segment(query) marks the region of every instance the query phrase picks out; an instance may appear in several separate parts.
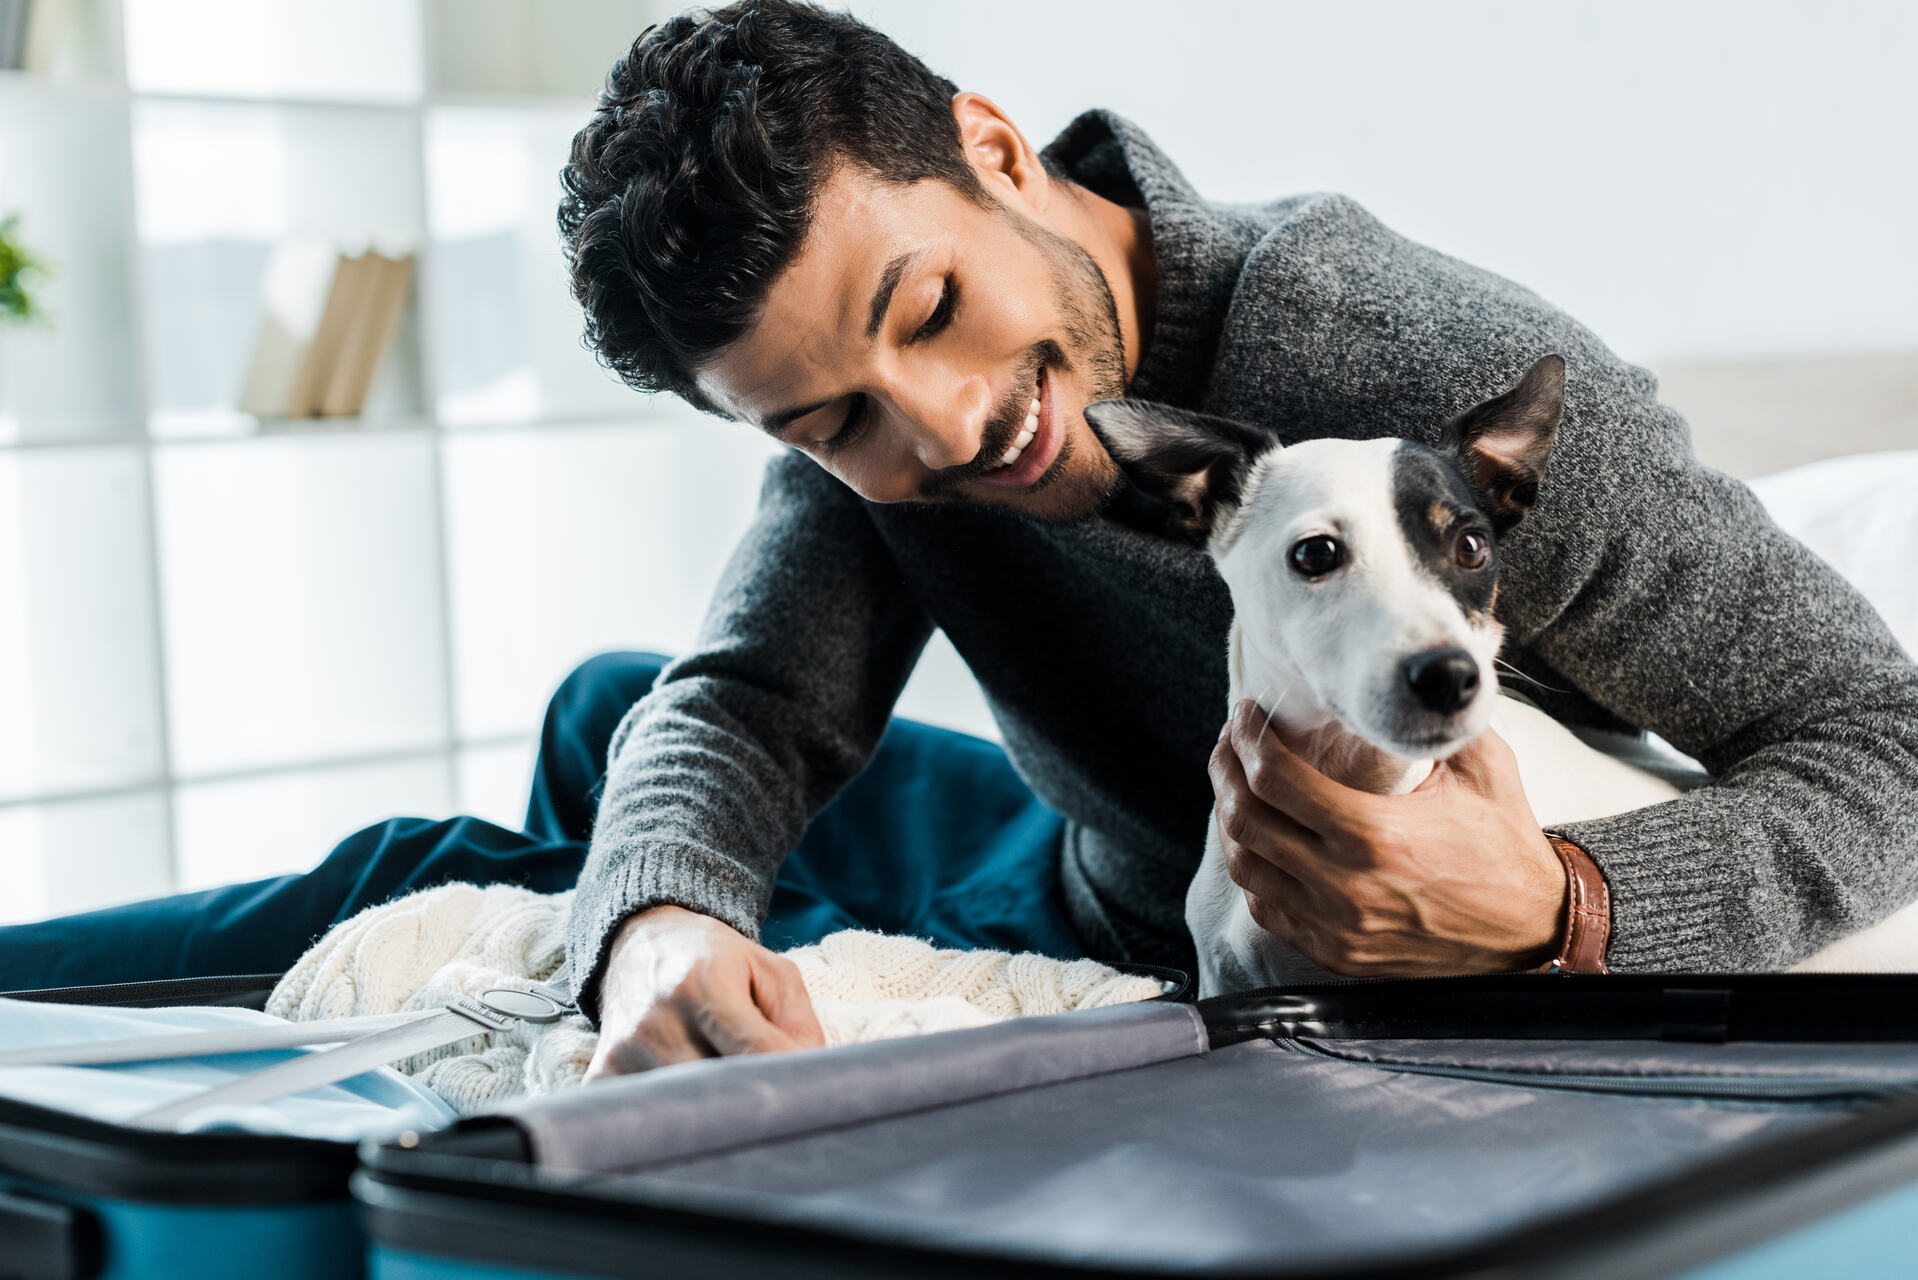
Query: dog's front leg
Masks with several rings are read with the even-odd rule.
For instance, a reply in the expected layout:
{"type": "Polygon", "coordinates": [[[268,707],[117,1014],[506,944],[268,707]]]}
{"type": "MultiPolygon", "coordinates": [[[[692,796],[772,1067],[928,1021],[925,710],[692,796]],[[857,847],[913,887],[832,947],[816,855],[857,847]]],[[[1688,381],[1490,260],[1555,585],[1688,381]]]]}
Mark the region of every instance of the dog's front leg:
{"type": "Polygon", "coordinates": [[[1253,917],[1242,889],[1229,877],[1215,827],[1209,824],[1206,849],[1201,865],[1189,887],[1186,899],[1186,920],[1198,954],[1200,997],[1267,987],[1336,980],[1336,976],[1319,967],[1258,924],[1253,917]]]}

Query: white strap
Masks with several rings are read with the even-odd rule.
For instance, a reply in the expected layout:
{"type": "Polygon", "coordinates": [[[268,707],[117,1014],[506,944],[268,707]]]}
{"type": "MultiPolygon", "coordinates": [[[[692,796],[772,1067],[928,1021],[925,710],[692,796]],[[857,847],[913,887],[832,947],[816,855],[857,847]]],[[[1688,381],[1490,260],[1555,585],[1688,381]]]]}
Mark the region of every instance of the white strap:
{"type": "Polygon", "coordinates": [[[315,1089],[413,1055],[492,1030],[461,1013],[448,1009],[430,1013],[409,1015],[406,1022],[379,1033],[322,1052],[296,1057],[134,1117],[130,1123],[153,1129],[173,1129],[206,1109],[248,1106],[315,1089]]]}
{"type": "Polygon", "coordinates": [[[155,1061],[340,1043],[418,1020],[420,1011],[305,1022],[264,1024],[21,1049],[0,1052],[0,1066],[88,1066],[145,1061],[155,1061]]]}
{"type": "MultiPolygon", "coordinates": [[[[90,1066],[153,1061],[335,1044],[358,1039],[419,1020],[426,1010],[310,1021],[264,1024],[0,1051],[0,1066],[90,1066]]],[[[546,983],[531,983],[527,989],[552,1001],[563,1013],[573,1011],[568,967],[564,962],[546,983]]]]}
{"type": "Polygon", "coordinates": [[[473,1036],[506,1029],[521,1021],[549,1024],[575,1011],[565,964],[545,983],[531,983],[527,989],[494,988],[475,997],[459,996],[440,1009],[306,1022],[227,1028],[0,1052],[0,1066],[85,1066],[182,1058],[331,1044],[335,1047],[285,1061],[133,1118],[132,1124],[170,1130],[203,1110],[251,1105],[314,1089],[473,1036]]]}

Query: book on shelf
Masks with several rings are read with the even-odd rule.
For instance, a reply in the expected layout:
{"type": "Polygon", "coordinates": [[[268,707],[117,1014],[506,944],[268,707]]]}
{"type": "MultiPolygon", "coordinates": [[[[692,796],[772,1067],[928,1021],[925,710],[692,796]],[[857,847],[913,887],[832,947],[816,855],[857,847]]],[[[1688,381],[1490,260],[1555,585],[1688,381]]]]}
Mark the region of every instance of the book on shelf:
{"type": "Polygon", "coordinates": [[[411,254],[392,259],[370,254],[360,260],[371,270],[362,287],[362,301],[356,313],[361,323],[348,328],[320,398],[320,416],[328,417],[357,415],[362,411],[381,363],[395,336],[411,289],[414,263],[411,254]]]}
{"type": "Polygon", "coordinates": [[[413,255],[390,256],[371,250],[355,255],[342,254],[329,244],[295,242],[280,246],[271,257],[262,287],[263,319],[239,405],[242,411],[264,419],[359,416],[403,316],[413,281],[413,255]]]}

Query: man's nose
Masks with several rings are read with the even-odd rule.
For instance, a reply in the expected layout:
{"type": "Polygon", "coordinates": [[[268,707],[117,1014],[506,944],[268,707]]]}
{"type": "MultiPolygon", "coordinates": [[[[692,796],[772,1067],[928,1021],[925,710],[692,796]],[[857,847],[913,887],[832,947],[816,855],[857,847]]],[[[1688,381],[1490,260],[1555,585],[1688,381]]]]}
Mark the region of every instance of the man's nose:
{"type": "Polygon", "coordinates": [[[972,463],[977,456],[983,440],[991,395],[983,379],[971,379],[958,386],[916,388],[894,399],[905,420],[911,448],[917,460],[929,471],[939,471],[972,463]]]}

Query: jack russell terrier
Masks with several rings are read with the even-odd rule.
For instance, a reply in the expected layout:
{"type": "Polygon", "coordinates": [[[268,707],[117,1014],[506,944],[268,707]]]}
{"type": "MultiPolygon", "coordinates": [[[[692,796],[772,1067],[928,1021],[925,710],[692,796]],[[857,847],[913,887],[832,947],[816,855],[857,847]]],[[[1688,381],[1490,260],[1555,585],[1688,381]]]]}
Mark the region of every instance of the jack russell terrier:
{"type": "MultiPolygon", "coordinates": [[[[1476,405],[1447,425],[1439,449],[1396,438],[1359,441],[1320,439],[1283,447],[1259,427],[1146,402],[1110,399],[1087,406],[1086,417],[1142,490],[1170,502],[1174,527],[1204,542],[1231,594],[1235,616],[1227,647],[1231,704],[1253,697],[1314,767],[1349,786],[1383,794],[1409,793],[1445,758],[1491,727],[1512,747],[1529,803],[1545,828],[1656,804],[1681,794],[1670,782],[1594,749],[1531,705],[1500,695],[1495,661],[1504,629],[1495,619],[1499,537],[1525,517],[1537,498],[1564,406],[1565,361],[1547,354],[1506,393],[1476,405]]],[[[1335,979],[1254,922],[1243,892],[1229,879],[1214,822],[1209,824],[1204,858],[1186,898],[1186,919],[1198,949],[1201,995],[1335,979]]],[[[1793,967],[1826,971],[1918,970],[1918,903],[1839,941],[1793,967]]]]}

